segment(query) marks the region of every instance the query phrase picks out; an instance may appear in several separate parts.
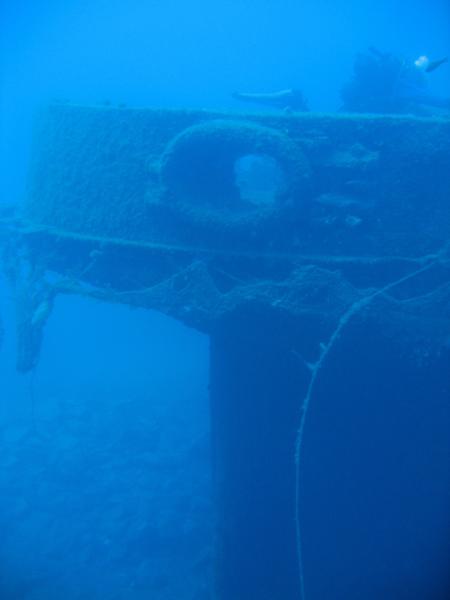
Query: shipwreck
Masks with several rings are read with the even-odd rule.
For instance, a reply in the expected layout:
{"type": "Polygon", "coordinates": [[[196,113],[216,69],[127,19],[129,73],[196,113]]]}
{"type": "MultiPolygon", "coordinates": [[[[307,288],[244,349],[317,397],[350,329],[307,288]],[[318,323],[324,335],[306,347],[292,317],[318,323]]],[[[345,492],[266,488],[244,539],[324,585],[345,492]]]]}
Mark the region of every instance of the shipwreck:
{"type": "Polygon", "coordinates": [[[447,418],[450,393],[450,120],[394,116],[296,114],[276,115],[55,105],[42,112],[36,125],[27,198],[16,214],[3,216],[1,227],[2,265],[15,291],[17,309],[18,369],[25,372],[35,367],[45,328],[57,294],[76,294],[160,311],[210,336],[210,405],[216,521],[215,558],[215,596],[220,600],[300,600],[316,585],[310,566],[318,560],[327,572],[326,558],[314,543],[314,524],[308,520],[308,487],[315,480],[308,453],[321,444],[309,432],[322,425],[325,438],[334,430],[333,416],[340,406],[383,405],[404,410],[406,404],[440,410],[441,419],[447,418]]]}

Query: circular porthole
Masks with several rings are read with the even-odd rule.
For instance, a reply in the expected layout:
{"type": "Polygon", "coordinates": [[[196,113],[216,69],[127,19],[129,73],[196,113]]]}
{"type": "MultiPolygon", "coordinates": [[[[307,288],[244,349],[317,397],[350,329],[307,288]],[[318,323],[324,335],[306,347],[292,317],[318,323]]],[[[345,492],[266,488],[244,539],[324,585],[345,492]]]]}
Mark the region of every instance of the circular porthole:
{"type": "Polygon", "coordinates": [[[234,168],[235,182],[238,189],[241,200],[253,206],[263,208],[272,206],[285,192],[287,185],[285,173],[278,160],[266,154],[248,154],[238,158],[234,164],[234,168]]]}
{"type": "Polygon", "coordinates": [[[193,126],[183,131],[171,141],[163,155],[161,163],[161,178],[167,200],[193,210],[198,209],[238,215],[261,211],[277,210],[289,201],[301,203],[309,183],[310,173],[309,166],[301,150],[291,139],[277,130],[246,121],[210,121],[193,126]]]}

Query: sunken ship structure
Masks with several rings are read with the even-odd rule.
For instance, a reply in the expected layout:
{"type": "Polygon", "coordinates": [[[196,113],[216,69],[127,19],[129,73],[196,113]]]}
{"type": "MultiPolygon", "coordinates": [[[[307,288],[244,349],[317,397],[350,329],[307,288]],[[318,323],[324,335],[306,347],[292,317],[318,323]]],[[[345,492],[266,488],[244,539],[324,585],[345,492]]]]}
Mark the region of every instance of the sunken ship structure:
{"type": "MultiPolygon", "coordinates": [[[[379,459],[366,466],[372,494],[381,493],[379,465],[397,460],[386,450],[384,440],[412,410],[411,435],[427,413],[435,416],[434,438],[445,445],[450,391],[450,120],[401,116],[293,114],[276,115],[55,105],[42,112],[37,123],[27,197],[18,215],[2,218],[3,266],[15,289],[18,324],[18,368],[25,373],[36,365],[46,323],[58,294],[75,294],[159,311],[210,336],[210,407],[215,515],[214,597],[220,600],[294,600],[327,596],[328,545],[340,543],[333,535],[340,512],[334,494],[348,470],[336,464],[327,448],[340,439],[352,457],[369,438],[379,459]],[[320,523],[310,507],[323,502],[320,523]]],[[[442,580],[444,565],[435,560],[435,581],[442,580]]]]}

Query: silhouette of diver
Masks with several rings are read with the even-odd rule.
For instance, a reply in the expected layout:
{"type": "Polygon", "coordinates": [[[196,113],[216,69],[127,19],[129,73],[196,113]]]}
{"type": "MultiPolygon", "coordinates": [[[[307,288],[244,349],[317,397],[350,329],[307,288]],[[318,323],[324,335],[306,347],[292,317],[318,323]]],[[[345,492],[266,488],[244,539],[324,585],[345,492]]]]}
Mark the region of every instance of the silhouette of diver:
{"type": "Polygon", "coordinates": [[[448,61],[447,57],[432,62],[427,56],[420,56],[416,61],[408,61],[388,53],[384,53],[372,47],[366,53],[357,55],[352,79],[341,89],[341,95],[343,102],[342,110],[349,112],[388,113],[410,113],[418,115],[429,114],[430,109],[450,109],[450,98],[437,97],[429,93],[427,87],[427,74],[432,72],[448,61]]]}
{"type": "Polygon", "coordinates": [[[303,94],[300,90],[294,89],[287,89],[279,91],[266,93],[249,93],[235,92],[231,95],[235,99],[263,105],[269,107],[283,110],[300,111],[308,111],[307,103],[303,94]]]}

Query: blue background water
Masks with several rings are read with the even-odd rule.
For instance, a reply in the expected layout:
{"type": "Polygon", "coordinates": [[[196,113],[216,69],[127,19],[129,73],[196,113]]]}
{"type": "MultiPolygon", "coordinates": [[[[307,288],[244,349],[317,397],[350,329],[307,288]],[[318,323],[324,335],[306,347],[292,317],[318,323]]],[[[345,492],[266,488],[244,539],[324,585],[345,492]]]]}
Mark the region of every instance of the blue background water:
{"type": "MultiPolygon", "coordinates": [[[[371,45],[412,58],[427,53],[431,58],[450,55],[450,11],[447,1],[363,0],[346,1],[322,0],[253,0],[246,2],[220,0],[216,2],[171,0],[64,0],[19,0],[15,2],[3,0],[1,21],[2,101],[1,196],[15,200],[22,194],[32,110],[37,104],[54,99],[67,99],[79,103],[123,102],[134,105],[222,108],[240,108],[229,96],[233,90],[270,90],[296,86],[304,90],[312,109],[322,111],[334,110],[339,107],[339,88],[350,77],[355,53],[371,45]]],[[[441,68],[429,80],[436,92],[450,95],[448,68],[441,68]]]]}
{"type": "MultiPolygon", "coordinates": [[[[160,315],[61,297],[47,329],[41,362],[33,378],[14,374],[14,332],[12,308],[6,286],[0,285],[0,311],[6,323],[6,339],[0,354],[1,395],[0,400],[0,577],[2,597],[35,599],[68,597],[141,598],[152,585],[164,597],[173,569],[181,580],[176,597],[196,593],[207,584],[211,519],[208,501],[208,425],[207,404],[208,340],[160,315]],[[183,573],[183,554],[179,547],[180,534],[201,559],[197,572],[183,573]],[[158,512],[157,528],[147,514],[149,504],[158,512]],[[154,461],[150,476],[146,461],[154,461]]],[[[301,87],[314,111],[334,111],[340,107],[339,88],[351,76],[354,54],[371,45],[413,58],[425,53],[434,58],[450,54],[450,8],[446,0],[428,2],[391,0],[224,1],[48,0],[3,0],[0,5],[1,94],[0,99],[0,203],[19,203],[24,196],[33,118],[36,107],[54,100],[93,104],[107,102],[137,106],[241,108],[229,95],[234,90],[270,90],[289,87],[301,87]]],[[[430,86],[435,94],[450,95],[449,67],[443,67],[430,76],[430,86]]]]}

